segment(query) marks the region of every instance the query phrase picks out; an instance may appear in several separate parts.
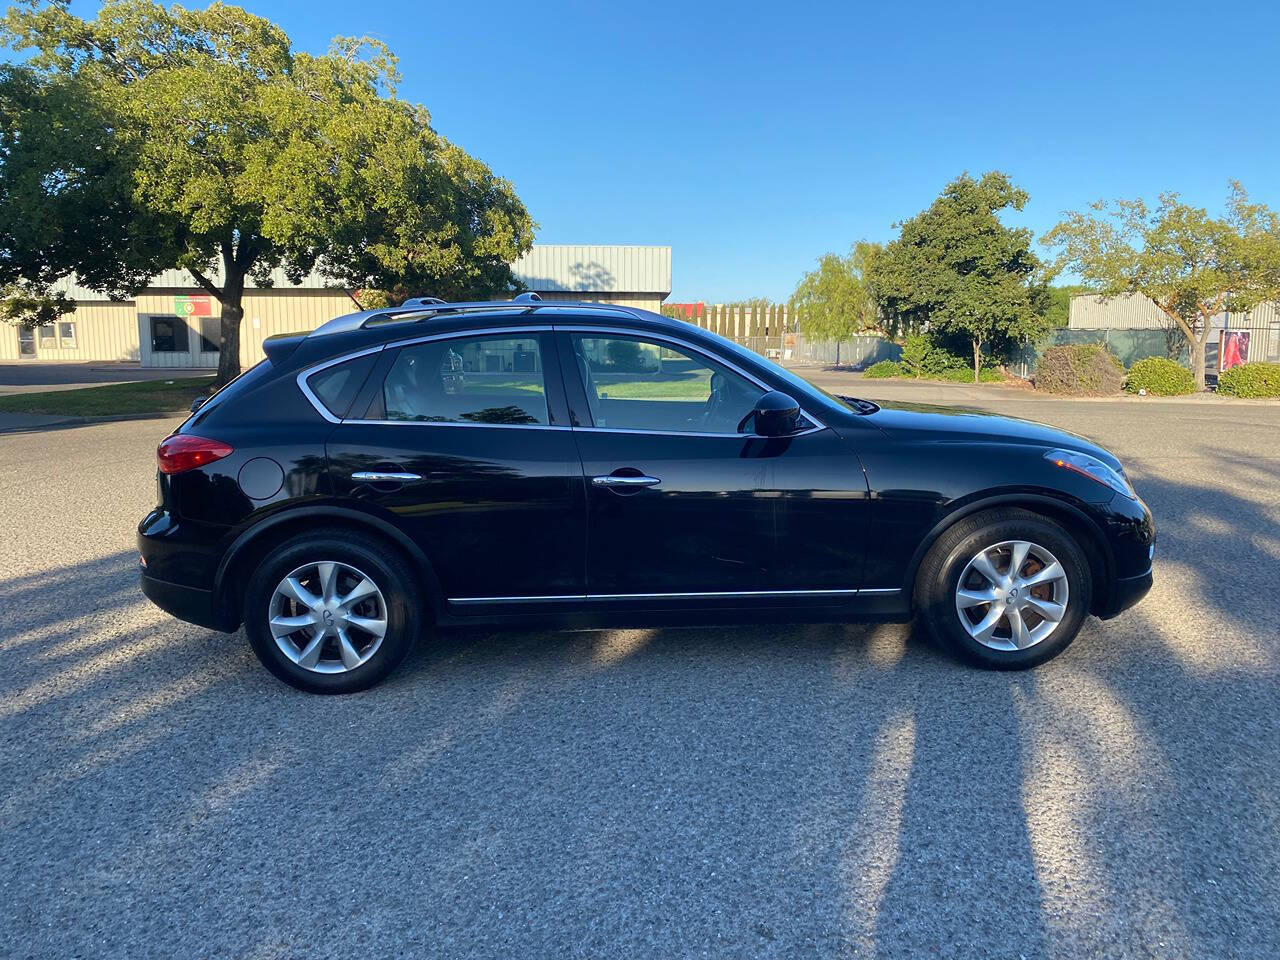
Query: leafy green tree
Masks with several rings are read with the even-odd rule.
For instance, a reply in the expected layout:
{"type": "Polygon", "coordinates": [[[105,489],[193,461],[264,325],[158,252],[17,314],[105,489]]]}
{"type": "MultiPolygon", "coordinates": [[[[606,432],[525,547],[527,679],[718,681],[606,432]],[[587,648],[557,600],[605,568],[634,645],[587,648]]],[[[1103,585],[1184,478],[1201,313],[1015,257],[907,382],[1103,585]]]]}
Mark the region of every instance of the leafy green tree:
{"type": "Polygon", "coordinates": [[[1183,203],[1175,193],[1164,193],[1153,210],[1142,199],[1094,203],[1087,212],[1071,212],[1041,240],[1058,251],[1052,269],[1076,273],[1088,288],[1105,297],[1129,293],[1147,295],[1186,338],[1198,389],[1205,389],[1205,348],[1212,330],[1212,317],[1223,311],[1242,312],[1280,295],[1280,219],[1267,206],[1251,203],[1241,185],[1232,183],[1225,217],[1211,217],[1205,209],[1183,203]]]}
{"type": "Polygon", "coordinates": [[[797,286],[790,300],[791,307],[798,317],[800,331],[808,338],[831,340],[836,342],[838,366],[840,342],[854,336],[879,329],[876,308],[866,281],[867,265],[878,249],[876,245],[859,240],[845,257],[835,253],[828,253],[819,258],[817,268],[805,274],[797,286]]]}
{"type": "Polygon", "coordinates": [[[1012,341],[1029,341],[1043,329],[1047,296],[1044,285],[1034,279],[1041,264],[1030,248],[1030,230],[1005,226],[999,215],[1006,210],[1022,210],[1029,197],[1002,172],[989,172],[976,181],[966,174],[949,183],[928,209],[900,224],[900,235],[872,259],[868,276],[879,307],[890,329],[896,332],[924,330],[963,337],[971,346],[975,383],[979,379],[984,350],[999,350],[1012,341]]]}
{"type": "Polygon", "coordinates": [[[25,61],[7,70],[0,143],[3,225],[0,283],[23,279],[38,291],[56,275],[74,271],[85,284],[128,296],[161,268],[182,267],[221,304],[219,383],[239,372],[239,334],[246,277],[265,285],[278,267],[295,283],[312,270],[347,287],[420,290],[449,299],[481,296],[517,288],[509,264],[530,247],[534,224],[509,183],[433,131],[425,108],[396,99],[397,60],[383,44],[369,39],[336,38],[325,56],[295,51],[280,27],[236,7],[215,3],[203,11],[162,6],[149,0],[106,0],[92,21],[75,17],[64,0],[25,0],[10,7],[0,26],[0,41],[25,54],[25,61]],[[83,204],[100,213],[86,222],[73,219],[83,204]],[[49,215],[48,226],[13,223],[49,215]],[[67,133],[37,130],[40,120],[67,133]]]}
{"type": "Polygon", "coordinates": [[[1047,304],[1045,314],[1046,326],[1049,330],[1064,328],[1068,325],[1071,299],[1075,296],[1088,291],[1088,288],[1082,285],[1052,285],[1047,288],[1047,304]]]}

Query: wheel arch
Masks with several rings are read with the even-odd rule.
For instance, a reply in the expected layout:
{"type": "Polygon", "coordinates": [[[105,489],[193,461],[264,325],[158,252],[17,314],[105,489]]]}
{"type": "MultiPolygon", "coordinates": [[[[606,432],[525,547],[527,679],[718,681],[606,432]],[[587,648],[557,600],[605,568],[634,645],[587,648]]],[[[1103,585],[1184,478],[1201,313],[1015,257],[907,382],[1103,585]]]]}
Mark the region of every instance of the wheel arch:
{"type": "Polygon", "coordinates": [[[911,558],[903,583],[904,592],[915,609],[915,584],[923,559],[941,535],[955,524],[979,512],[998,507],[1019,507],[1056,521],[1075,537],[1087,559],[1093,587],[1091,612],[1106,608],[1114,578],[1114,558],[1101,529],[1082,509],[1066,501],[1044,494],[1015,492],[986,497],[958,506],[939,519],[918,545],[911,558]]]}
{"type": "Polygon", "coordinates": [[[241,612],[234,598],[243,595],[244,584],[252,571],[271,548],[300,533],[315,533],[346,529],[371,534],[385,541],[404,556],[413,568],[426,603],[421,611],[424,618],[435,619],[443,609],[443,595],[432,564],[424,552],[391,522],[368,512],[338,505],[309,505],[290,508],[263,518],[239,534],[223,553],[214,577],[214,615],[229,629],[235,629],[241,623],[241,612]]]}

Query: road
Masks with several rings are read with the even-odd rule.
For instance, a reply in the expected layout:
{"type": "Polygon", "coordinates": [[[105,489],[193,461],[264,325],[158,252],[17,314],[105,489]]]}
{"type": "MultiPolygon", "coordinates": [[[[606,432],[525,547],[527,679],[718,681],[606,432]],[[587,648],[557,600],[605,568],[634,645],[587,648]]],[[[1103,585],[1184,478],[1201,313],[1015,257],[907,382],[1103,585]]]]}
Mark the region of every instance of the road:
{"type": "MultiPolygon", "coordinates": [[[[1144,603],[1108,624],[1091,621],[1063,657],[1029,674],[991,674],[956,665],[905,624],[459,636],[424,645],[383,687],[348,698],[314,698],[284,687],[257,665],[241,635],[221,635],[173,621],[143,601],[136,587],[133,526],[153,501],[153,449],[167,424],[137,421],[0,437],[0,783],[0,941],[7,956],[181,957],[1252,957],[1280,955],[1280,591],[1280,405],[1041,401],[998,390],[975,395],[985,407],[1032,416],[1094,437],[1121,455],[1160,524],[1155,589],[1144,603]]],[[[905,389],[866,382],[835,387],[872,397],[905,389]]]]}
{"type": "Polygon", "coordinates": [[[0,362],[0,395],[54,391],[104,385],[113,383],[198,376],[209,371],[154,368],[144,368],[135,363],[90,362],[80,363],[64,363],[33,361],[0,362]]]}

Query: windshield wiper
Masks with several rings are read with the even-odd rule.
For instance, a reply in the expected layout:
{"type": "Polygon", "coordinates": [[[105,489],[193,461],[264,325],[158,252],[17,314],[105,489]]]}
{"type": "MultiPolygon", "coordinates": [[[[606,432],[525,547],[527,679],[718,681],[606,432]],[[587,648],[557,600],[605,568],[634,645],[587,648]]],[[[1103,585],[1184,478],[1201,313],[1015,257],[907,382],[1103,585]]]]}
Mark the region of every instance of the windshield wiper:
{"type": "Polygon", "coordinates": [[[867,400],[860,398],[842,395],[837,395],[838,399],[855,407],[859,413],[864,414],[874,413],[880,409],[879,405],[867,400]]]}

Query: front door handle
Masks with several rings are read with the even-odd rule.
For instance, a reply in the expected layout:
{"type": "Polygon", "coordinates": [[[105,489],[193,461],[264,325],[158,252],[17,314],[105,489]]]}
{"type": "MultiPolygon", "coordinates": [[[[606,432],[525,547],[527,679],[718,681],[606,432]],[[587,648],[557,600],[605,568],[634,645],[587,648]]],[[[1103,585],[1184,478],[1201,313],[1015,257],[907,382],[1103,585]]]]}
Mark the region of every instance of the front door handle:
{"type": "Polygon", "coordinates": [[[661,479],[644,475],[622,475],[613,474],[593,477],[592,482],[595,486],[614,488],[640,488],[653,486],[661,483],[661,479]]]}
{"type": "Polygon", "coordinates": [[[352,480],[375,483],[402,483],[422,480],[422,475],[408,472],[382,471],[362,471],[352,473],[352,480]]]}

